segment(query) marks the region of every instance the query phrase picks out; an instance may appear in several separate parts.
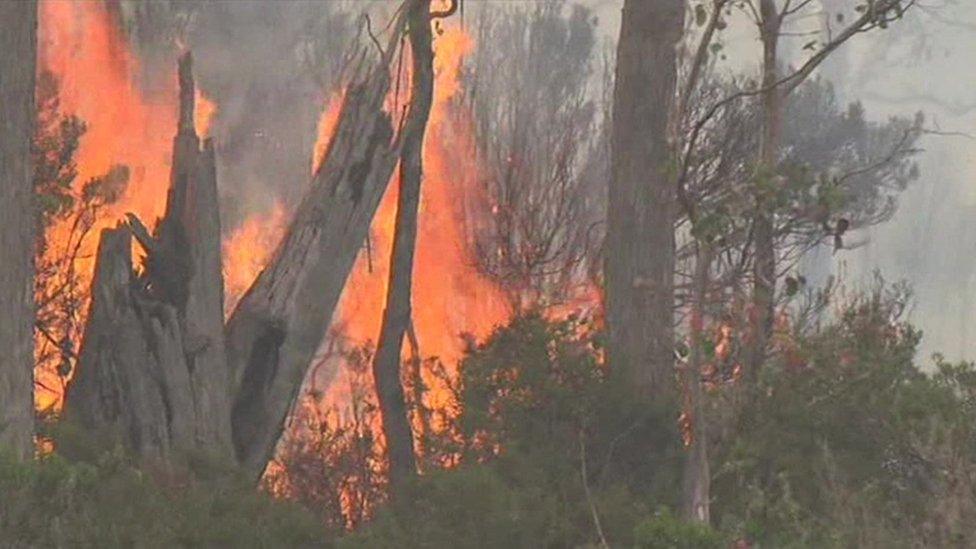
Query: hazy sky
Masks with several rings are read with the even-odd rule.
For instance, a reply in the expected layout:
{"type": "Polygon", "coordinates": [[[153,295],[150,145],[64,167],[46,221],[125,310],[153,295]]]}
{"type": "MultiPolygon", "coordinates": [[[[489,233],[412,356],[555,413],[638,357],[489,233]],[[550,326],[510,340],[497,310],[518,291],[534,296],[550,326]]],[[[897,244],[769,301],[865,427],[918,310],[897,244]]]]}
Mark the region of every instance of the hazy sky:
{"type": "MultiPolygon", "coordinates": [[[[819,255],[813,260],[825,263],[835,272],[843,272],[849,286],[856,286],[878,269],[889,281],[908,280],[916,290],[916,302],[910,318],[925,331],[922,348],[923,357],[940,350],[951,359],[976,358],[976,317],[976,279],[976,140],[963,137],[929,136],[921,142],[926,151],[920,155],[921,179],[902,196],[898,212],[890,222],[853,237],[866,243],[858,250],[819,255]]],[[[880,119],[896,115],[909,116],[920,110],[925,113],[930,128],[948,132],[976,133],[976,0],[926,0],[900,23],[853,38],[821,72],[834,82],[844,101],[862,100],[871,118],[880,119]]],[[[724,38],[734,70],[753,70],[758,59],[756,29],[748,21],[733,21],[724,38]]],[[[598,15],[600,32],[609,40],[616,40],[623,0],[579,0],[598,15]]],[[[856,0],[820,0],[821,8],[852,14],[856,0]]],[[[486,0],[499,5],[521,0],[486,0]]]]}

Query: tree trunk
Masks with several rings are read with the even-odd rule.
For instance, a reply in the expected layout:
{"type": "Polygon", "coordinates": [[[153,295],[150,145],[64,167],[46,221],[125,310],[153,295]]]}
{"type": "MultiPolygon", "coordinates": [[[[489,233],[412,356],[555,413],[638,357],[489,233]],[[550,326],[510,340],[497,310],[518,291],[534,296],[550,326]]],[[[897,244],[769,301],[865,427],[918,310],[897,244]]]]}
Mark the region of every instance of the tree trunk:
{"type": "Polygon", "coordinates": [[[174,451],[201,451],[230,458],[229,377],[225,358],[222,320],[223,300],[219,219],[214,151],[209,139],[202,146],[193,128],[194,90],[191,59],[188,54],[179,60],[180,116],[174,147],[170,186],[165,214],[152,236],[131,213],[128,224],[102,232],[92,290],[92,304],[81,351],[78,372],[70,389],[68,415],[89,429],[112,432],[143,457],[166,459],[174,451]],[[143,276],[133,275],[130,249],[133,234],[147,252],[143,276]]]}
{"type": "Polygon", "coordinates": [[[33,334],[34,312],[33,289],[33,263],[36,221],[34,217],[30,146],[35,115],[34,98],[36,55],[37,8],[35,0],[0,1],[0,310],[5,317],[0,323],[0,450],[12,453],[16,458],[26,459],[33,455],[33,334]]]}
{"type": "Polygon", "coordinates": [[[333,312],[399,156],[402,141],[384,107],[390,87],[389,71],[406,19],[400,15],[378,63],[368,62],[369,49],[362,49],[356,56],[338,125],[326,155],[286,235],[271,260],[242,299],[225,326],[221,326],[223,288],[221,278],[220,235],[213,148],[208,140],[201,146],[193,129],[194,91],[188,56],[180,66],[180,116],[166,213],[152,235],[135,216],[129,214],[129,223],[103,232],[97,258],[90,313],[83,340],[77,375],[68,392],[66,413],[91,429],[112,433],[143,457],[170,459],[173,452],[194,449],[226,455],[258,478],[271,456],[310,363],[325,334],[333,312]],[[130,244],[133,235],[147,252],[143,276],[132,272],[130,244]]]}
{"type": "Polygon", "coordinates": [[[605,250],[606,302],[609,337],[608,358],[613,369],[630,385],[643,394],[669,398],[673,397],[673,321],[674,223],[677,209],[674,179],[669,168],[670,153],[667,138],[668,119],[675,93],[676,79],[676,46],[683,34],[685,3],[681,0],[625,0],[617,58],[611,149],[611,173],[605,250]]]}
{"type": "MultiPolygon", "coordinates": [[[[285,237],[264,270],[242,298],[226,325],[227,355],[231,373],[234,398],[231,417],[234,449],[239,463],[256,476],[260,475],[273,453],[288,414],[299,391],[307,369],[331,321],[332,315],[382,196],[390,180],[399,152],[399,139],[395,137],[391,117],[383,109],[390,86],[389,65],[395,48],[392,42],[380,63],[348,87],[338,126],[324,160],[285,237]]],[[[393,30],[394,41],[402,31],[402,23],[393,30]]]]}
{"type": "Polygon", "coordinates": [[[412,63],[412,85],[410,108],[403,132],[403,146],[400,163],[400,184],[386,303],[373,368],[389,462],[389,479],[394,488],[417,472],[413,436],[406,407],[401,372],[401,359],[404,336],[411,322],[412,273],[418,228],[418,214],[421,188],[423,144],[433,96],[433,58],[429,0],[416,0],[411,7],[408,18],[412,63]]]}
{"type": "Polygon", "coordinates": [[[755,255],[753,269],[753,295],[750,314],[752,340],[746,357],[745,380],[749,386],[754,385],[766,356],[766,349],[772,331],[776,280],[776,262],[773,219],[768,195],[773,192],[777,159],[781,145],[784,94],[782,89],[775,85],[778,80],[778,44],[782,21],[774,0],[762,0],[760,5],[762,21],[761,28],[761,37],[763,45],[762,110],[762,132],[756,181],[756,210],[754,226],[755,255]]]}
{"type": "Polygon", "coordinates": [[[707,426],[701,377],[703,364],[704,320],[712,256],[710,246],[700,240],[696,245],[696,261],[693,288],[692,306],[690,326],[690,351],[689,362],[684,370],[686,397],[685,413],[690,415],[691,442],[684,465],[683,489],[684,501],[684,515],[686,520],[708,524],[710,520],[710,475],[708,457],[707,426]]]}

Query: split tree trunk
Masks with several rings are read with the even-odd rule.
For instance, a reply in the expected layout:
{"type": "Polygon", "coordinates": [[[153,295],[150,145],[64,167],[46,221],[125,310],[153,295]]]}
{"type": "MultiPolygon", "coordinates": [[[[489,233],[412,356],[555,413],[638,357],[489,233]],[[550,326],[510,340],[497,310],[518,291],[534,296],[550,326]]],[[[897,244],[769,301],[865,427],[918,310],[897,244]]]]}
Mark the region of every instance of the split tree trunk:
{"type": "Polygon", "coordinates": [[[179,62],[180,118],[175,140],[170,185],[165,213],[152,236],[134,215],[129,214],[129,223],[102,232],[92,288],[92,304],[81,349],[78,372],[68,394],[67,415],[91,430],[114,434],[143,457],[168,459],[173,451],[200,451],[230,458],[229,377],[225,358],[222,317],[223,291],[215,161],[212,143],[205,140],[202,150],[193,126],[194,90],[191,59],[187,53],[179,62]],[[136,277],[132,269],[131,242],[133,235],[146,252],[144,275],[136,277]]]}
{"type": "Polygon", "coordinates": [[[0,1],[0,312],[4,316],[0,323],[0,451],[11,452],[16,458],[25,459],[33,455],[33,335],[34,313],[33,288],[33,263],[36,221],[34,216],[30,145],[35,114],[34,98],[36,55],[37,7],[35,0],[0,1]]]}
{"type": "MultiPolygon", "coordinates": [[[[260,475],[272,455],[287,416],[299,392],[306,371],[325,334],[346,281],[395,166],[401,148],[390,117],[382,108],[390,87],[389,67],[396,44],[392,40],[381,62],[347,89],[338,126],[325,158],[284,239],[272,259],[240,301],[226,326],[227,348],[234,398],[232,413],[233,444],[238,462],[256,476],[260,475]]],[[[393,31],[395,41],[403,30],[402,20],[393,31]]]]}
{"type": "Polygon", "coordinates": [[[400,182],[395,229],[385,307],[373,368],[389,462],[389,479],[394,488],[416,473],[417,469],[412,431],[405,401],[401,371],[401,360],[404,337],[411,322],[411,306],[414,256],[418,230],[418,216],[423,169],[422,165],[423,143],[433,98],[434,74],[429,0],[417,0],[412,4],[408,17],[412,64],[410,106],[403,132],[403,147],[400,162],[400,182]]]}
{"type": "Polygon", "coordinates": [[[677,210],[675,185],[669,169],[670,152],[667,138],[668,120],[675,94],[676,78],[676,46],[683,34],[685,3],[681,0],[626,0],[623,11],[615,80],[611,150],[611,170],[605,251],[606,301],[609,336],[608,358],[613,369],[631,386],[643,394],[670,399],[674,395],[673,365],[673,321],[674,223],[677,210]]]}
{"type": "Polygon", "coordinates": [[[112,433],[144,458],[172,459],[175,451],[195,450],[226,455],[257,479],[271,456],[315,352],[321,344],[346,281],[399,156],[402,143],[384,106],[390,87],[389,69],[406,22],[401,14],[378,63],[368,62],[369,49],[359,51],[336,129],[325,158],[286,235],[267,266],[241,300],[226,325],[221,326],[223,292],[220,267],[220,236],[213,148],[208,140],[201,151],[192,125],[194,90],[188,57],[180,66],[180,126],[174,145],[174,161],[166,212],[153,235],[131,214],[128,223],[102,233],[97,260],[89,320],[83,340],[77,375],[68,392],[66,414],[90,429],[112,433]],[[144,276],[132,273],[130,245],[133,236],[147,252],[144,276]]]}

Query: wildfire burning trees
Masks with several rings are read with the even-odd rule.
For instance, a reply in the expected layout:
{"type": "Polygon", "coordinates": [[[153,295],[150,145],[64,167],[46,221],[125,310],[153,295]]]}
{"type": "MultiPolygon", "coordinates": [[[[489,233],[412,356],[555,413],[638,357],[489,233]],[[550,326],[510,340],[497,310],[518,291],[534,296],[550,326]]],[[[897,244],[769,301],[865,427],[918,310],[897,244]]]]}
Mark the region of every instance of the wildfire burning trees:
{"type": "MultiPolygon", "coordinates": [[[[782,163],[747,131],[768,123],[767,104],[739,100],[762,94],[709,74],[714,34],[724,28],[725,0],[690,12],[685,2],[626,0],[614,82],[593,85],[598,24],[587,9],[554,1],[498,13],[485,9],[473,29],[446,19],[461,7],[460,1],[404,0],[383,28],[364,16],[359,37],[343,56],[342,80],[288,114],[308,126],[276,144],[301,142],[301,163],[291,163],[266,198],[221,209],[247,192],[225,175],[250,170],[259,159],[240,160],[241,143],[222,149],[216,138],[234,139],[226,121],[251,105],[227,100],[226,72],[203,90],[196,84],[191,54],[181,49],[176,71],[147,69],[126,18],[151,12],[112,2],[41,1],[36,130],[30,153],[39,205],[36,215],[35,408],[115,440],[144,461],[179,465],[201,453],[235,465],[274,494],[323,505],[333,527],[360,526],[381,503],[396,504],[405,479],[440,468],[498,463],[540,440],[541,455],[573,454],[552,469],[573,482],[555,491],[582,499],[601,545],[608,545],[593,490],[660,484],[646,455],[684,450],[684,515],[690,520],[710,522],[712,462],[728,443],[757,378],[742,367],[750,350],[795,362],[805,355],[798,338],[756,340],[755,320],[756,222],[765,217],[768,260],[780,265],[776,336],[804,313],[789,306],[805,282],[790,262],[818,243],[890,215],[893,192],[915,176],[908,164],[921,120],[870,124],[859,109],[839,110],[828,88],[805,86],[779,108],[793,118],[815,117],[815,129],[778,127],[782,163]],[[775,190],[777,210],[757,213],[758,195],[775,190]],[[680,45],[702,40],[690,61],[680,45]],[[757,175],[756,158],[777,176],[757,175]],[[702,33],[686,33],[689,13],[702,33]]],[[[287,50],[306,62],[323,54],[307,44],[287,50]]],[[[194,25],[192,1],[177,10],[194,25]]],[[[261,81],[255,99],[277,85],[261,81]]]]}
{"type": "MultiPolygon", "coordinates": [[[[131,80],[136,64],[101,4],[51,3],[43,5],[44,29],[43,63],[60,82],[60,108],[84,121],[88,131],[78,137],[77,172],[70,183],[81,195],[101,197],[94,209],[79,215],[82,230],[60,219],[46,233],[47,249],[73,249],[73,255],[57,258],[68,270],[73,288],[92,286],[90,314],[85,296],[73,293],[72,325],[63,323],[61,332],[39,334],[54,351],[38,370],[63,382],[73,376],[64,413],[90,428],[115,433],[144,457],[163,458],[193,448],[231,456],[256,473],[269,459],[290,406],[342,296],[332,332],[365,344],[378,336],[398,191],[388,186],[403,140],[398,131],[428,122],[408,110],[404,122],[388,115],[398,30],[374,69],[363,65],[370,52],[364,48],[342,95],[323,114],[315,160],[314,180],[304,203],[291,215],[279,207],[268,220],[257,218],[245,222],[221,244],[213,147],[204,137],[218,108],[193,85],[189,59],[180,64],[178,112],[168,111],[166,98],[148,99],[131,80]],[[179,127],[171,160],[165,160],[157,126],[179,127]],[[116,91],[120,100],[104,108],[92,99],[92,90],[116,91]],[[123,138],[129,126],[147,139],[138,146],[123,138]],[[87,234],[103,231],[97,255],[87,234]],[[154,228],[143,222],[162,214],[154,228]],[[360,247],[372,225],[367,251],[360,247]],[[111,228],[124,212],[128,222],[111,228]],[[91,39],[78,42],[83,28],[91,39]],[[94,177],[102,165],[109,175],[94,177]],[[167,200],[154,199],[166,188],[167,200]]],[[[510,314],[498,290],[473,267],[462,226],[464,195],[475,186],[475,168],[456,176],[451,170],[465,163],[466,128],[451,113],[461,58],[473,45],[463,34],[450,30],[438,39],[435,73],[443,89],[433,96],[433,115],[425,149],[428,182],[420,198],[419,245],[416,254],[418,281],[411,295],[418,306],[409,330],[414,355],[436,356],[451,364],[464,350],[463,332],[481,336],[510,314]]],[[[445,400],[434,391],[422,397],[431,403],[445,400]]],[[[60,406],[58,387],[52,388],[53,405],[60,406]]]]}

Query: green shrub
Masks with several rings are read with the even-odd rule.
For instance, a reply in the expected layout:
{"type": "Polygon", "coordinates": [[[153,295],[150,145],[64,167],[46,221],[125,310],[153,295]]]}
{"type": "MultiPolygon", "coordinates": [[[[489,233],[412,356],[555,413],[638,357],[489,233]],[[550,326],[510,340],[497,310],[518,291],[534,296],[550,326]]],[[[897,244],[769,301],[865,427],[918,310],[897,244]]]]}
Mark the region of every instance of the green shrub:
{"type": "Polygon", "coordinates": [[[329,538],[315,518],[296,506],[276,501],[256,491],[252,485],[230,479],[203,482],[186,478],[171,478],[166,482],[130,466],[121,453],[103,455],[96,463],[70,462],[55,454],[30,463],[18,463],[0,457],[0,545],[34,547],[281,547],[310,547],[327,545],[329,538]]]}
{"type": "Polygon", "coordinates": [[[667,508],[662,508],[656,515],[639,523],[635,529],[635,547],[641,549],[720,549],[728,546],[728,542],[721,535],[705,525],[694,523],[683,522],[673,516],[667,508]]]}

